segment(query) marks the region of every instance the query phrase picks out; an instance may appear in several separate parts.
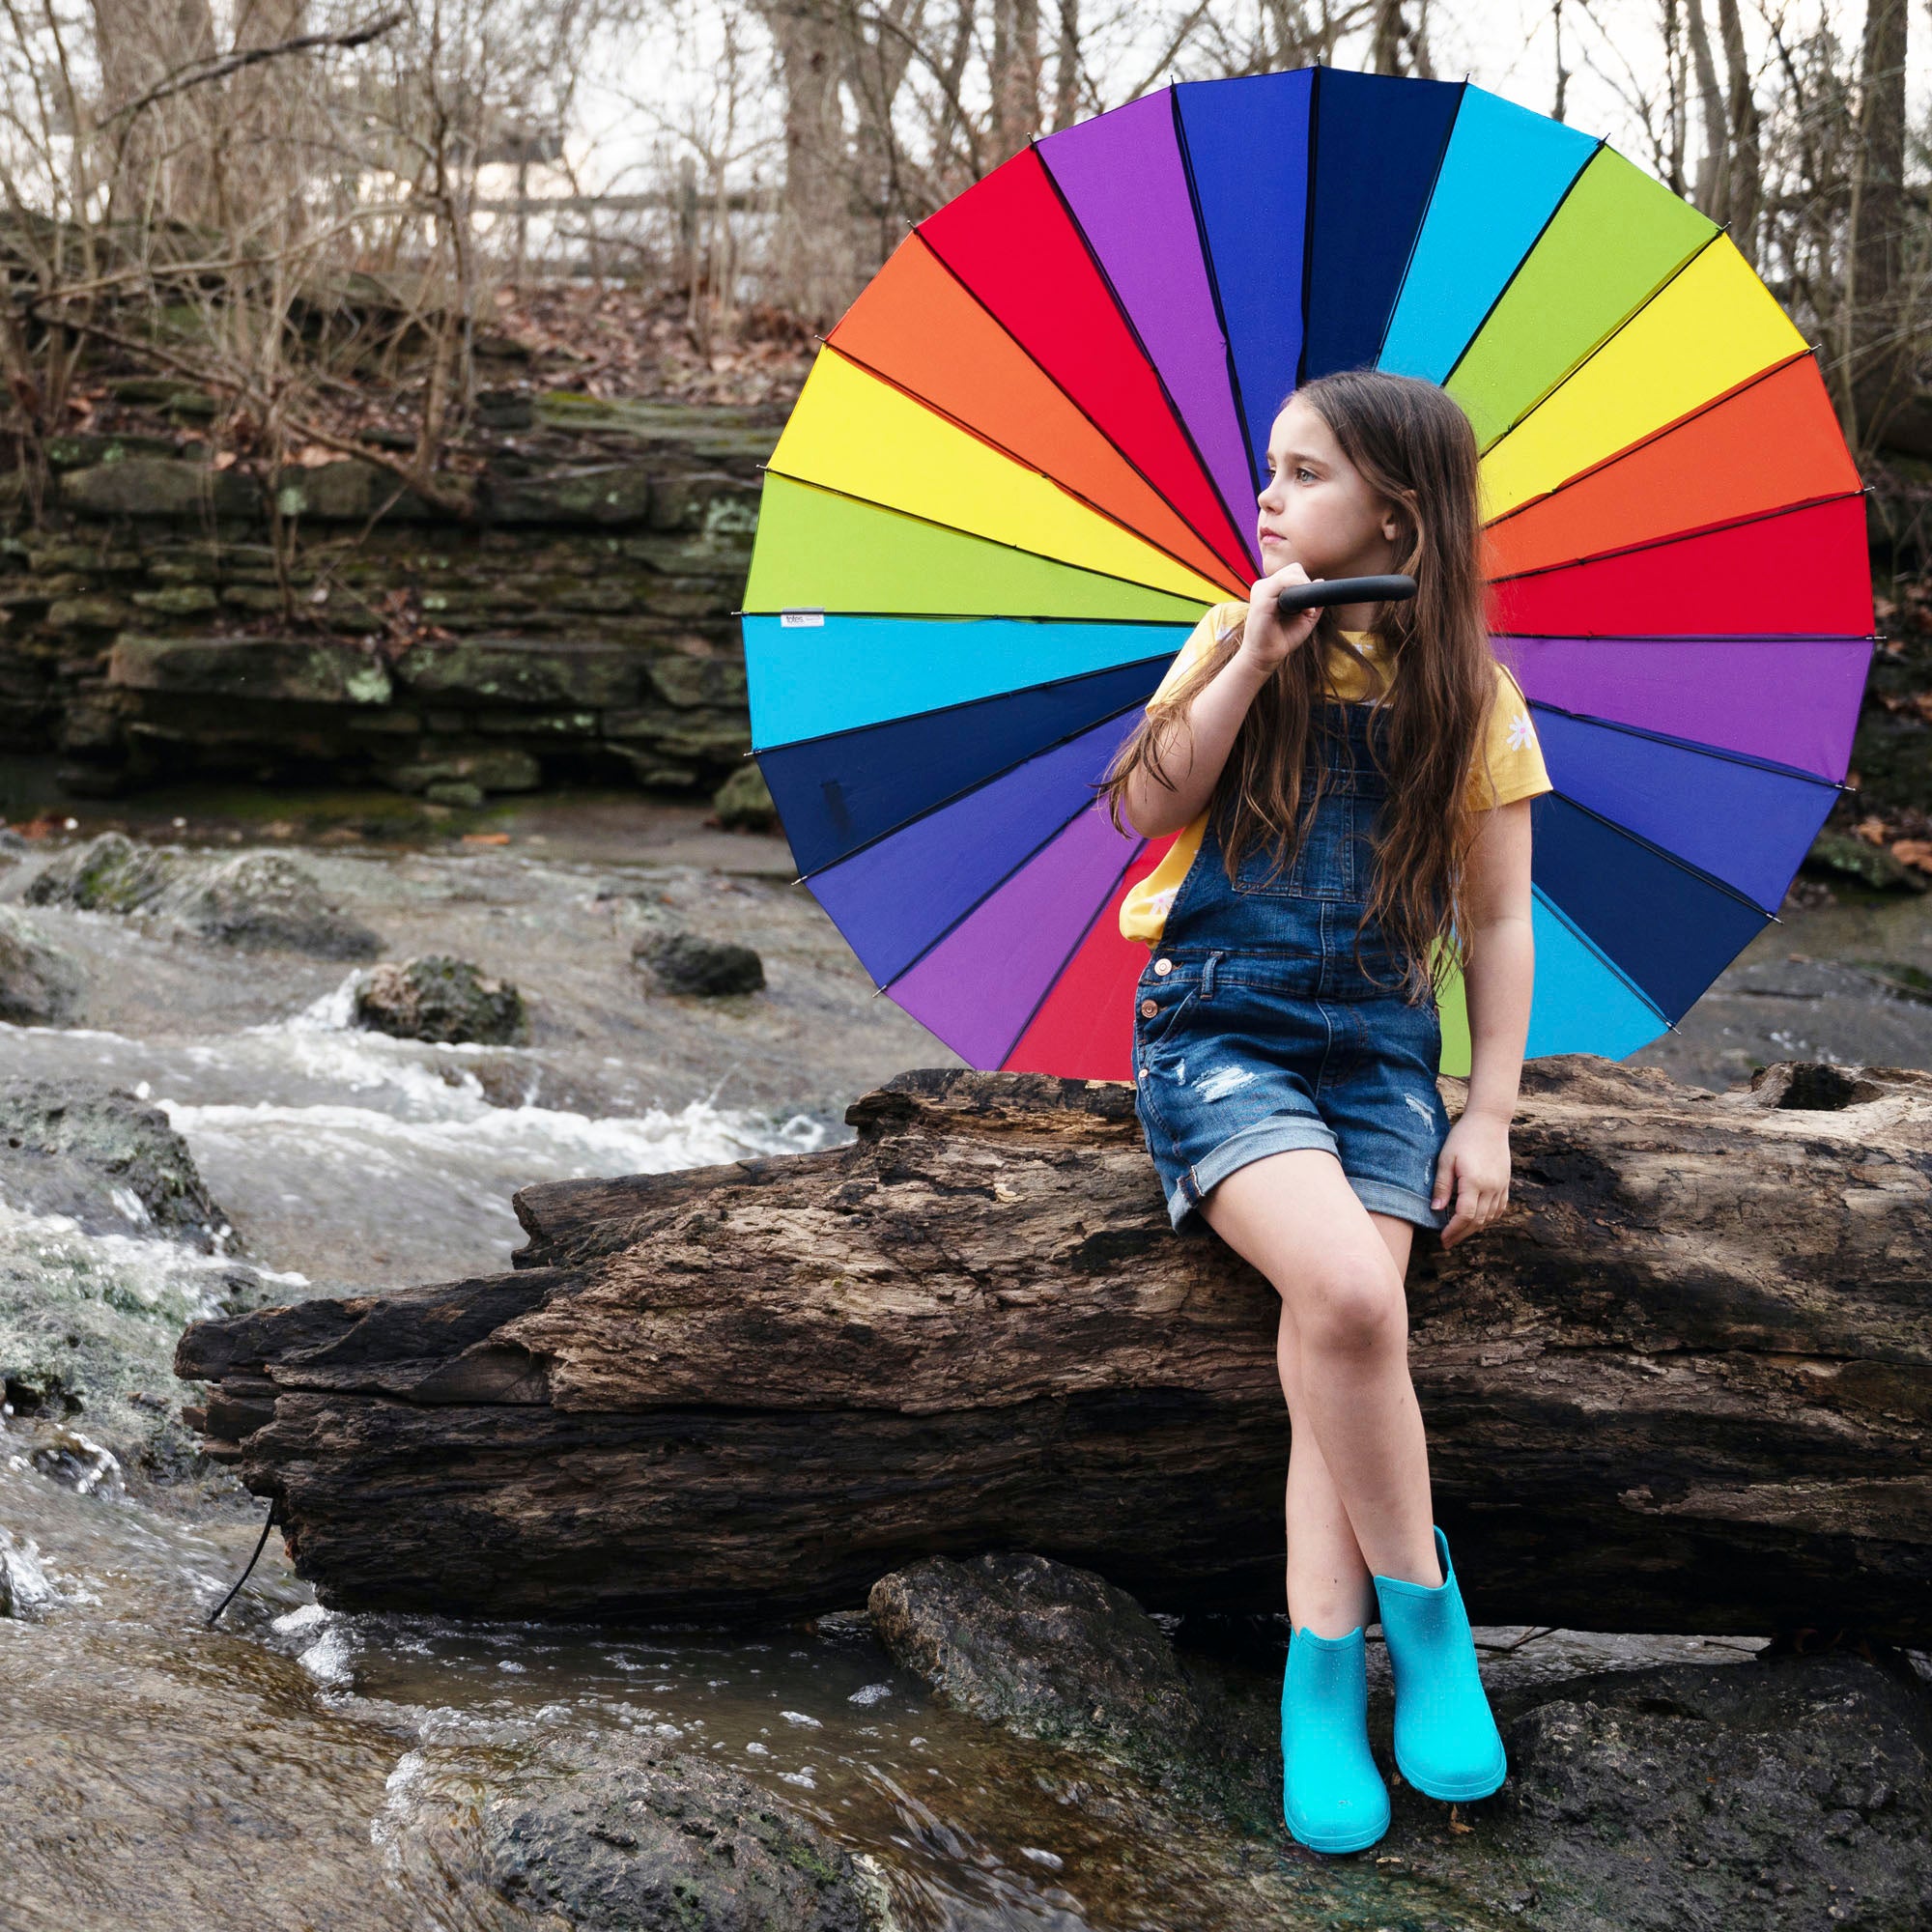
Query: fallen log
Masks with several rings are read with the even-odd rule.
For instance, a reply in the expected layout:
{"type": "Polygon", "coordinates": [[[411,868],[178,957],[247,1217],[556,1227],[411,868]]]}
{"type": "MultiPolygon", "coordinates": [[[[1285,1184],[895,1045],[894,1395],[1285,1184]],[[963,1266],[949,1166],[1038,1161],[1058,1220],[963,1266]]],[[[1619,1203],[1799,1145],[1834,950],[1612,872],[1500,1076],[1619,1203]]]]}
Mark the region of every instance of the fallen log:
{"type": "MultiPolygon", "coordinates": [[[[297,1567],[329,1605],[515,1617],[752,1617],[858,1605],[876,1577],[922,1555],[1019,1547],[1099,1572],[1157,1607],[1280,1607],[1286,1421],[1273,1365],[1274,1292],[1214,1237],[1171,1233],[1124,1086],[962,1071],[908,1072],[851,1107],[857,1141],[822,1151],[662,1175],[540,1184],[515,1197],[528,1238],[509,1274],[197,1323],[179,1345],[177,1374],[209,1384],[208,1445],[275,1505],[297,1567]]],[[[1932,1072],[1780,1063],[1726,1094],[1676,1085],[1661,1072],[1575,1055],[1526,1066],[1505,1218],[1453,1250],[1419,1233],[1410,1265],[1411,1358],[1432,1442],[1436,1502],[1477,1619],[1638,1632],[1766,1632],[1840,1627],[1921,1646],[1932,1634],[1932,1072]]]]}

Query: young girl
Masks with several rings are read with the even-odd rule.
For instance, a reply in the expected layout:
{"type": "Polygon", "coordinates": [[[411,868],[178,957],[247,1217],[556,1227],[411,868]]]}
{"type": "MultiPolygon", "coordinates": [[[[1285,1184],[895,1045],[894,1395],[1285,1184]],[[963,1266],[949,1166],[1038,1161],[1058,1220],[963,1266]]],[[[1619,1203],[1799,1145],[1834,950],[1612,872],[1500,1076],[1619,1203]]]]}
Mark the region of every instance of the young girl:
{"type": "Polygon", "coordinates": [[[1378,372],[1350,370],[1299,388],[1273,422],[1258,526],[1264,575],[1248,600],[1210,610],[1181,651],[1102,786],[1112,814],[1150,838],[1186,828],[1164,862],[1123,904],[1121,929],[1152,949],[1134,997],[1137,1112],[1178,1232],[1199,1217],[1272,1283],[1282,1299],[1277,1356],[1293,1430],[1286,1496],[1289,1650],[1282,1698],[1285,1821],[1297,1840],[1326,1853],[1361,1850],[1386,1831],[1389,1800],[1367,1745],[1364,1631],[1379,1615],[1396,1686],[1395,1760],[1407,1783],[1439,1800],[1472,1800],[1496,1790],[1507,1772],[1442,1531],[1434,1527],[1424,1427],[1407,1371],[1404,1281],[1414,1224],[1440,1230],[1446,1247],[1490,1224],[1508,1199],[1509,1143],[1532,988],[1529,796],[1550,788],[1520,690],[1492,655],[1483,611],[1477,450],[1468,419],[1435,384],[1378,372]],[[1291,582],[1394,572],[1416,578],[1415,600],[1277,616],[1276,595],[1291,582]],[[1441,1042],[1436,992],[1461,964],[1473,1054],[1465,1107],[1452,1128],[1435,1085],[1441,1042]]]}

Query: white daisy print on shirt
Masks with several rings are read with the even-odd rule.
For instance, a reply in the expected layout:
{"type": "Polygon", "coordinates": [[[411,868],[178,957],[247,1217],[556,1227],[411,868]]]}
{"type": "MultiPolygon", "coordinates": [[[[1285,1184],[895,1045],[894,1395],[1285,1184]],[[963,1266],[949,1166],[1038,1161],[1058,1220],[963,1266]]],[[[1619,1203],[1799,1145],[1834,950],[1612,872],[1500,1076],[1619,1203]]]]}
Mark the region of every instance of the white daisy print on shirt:
{"type": "Polygon", "coordinates": [[[1535,734],[1528,713],[1518,713],[1511,724],[1508,739],[1509,748],[1520,751],[1535,742],[1535,734]]]}

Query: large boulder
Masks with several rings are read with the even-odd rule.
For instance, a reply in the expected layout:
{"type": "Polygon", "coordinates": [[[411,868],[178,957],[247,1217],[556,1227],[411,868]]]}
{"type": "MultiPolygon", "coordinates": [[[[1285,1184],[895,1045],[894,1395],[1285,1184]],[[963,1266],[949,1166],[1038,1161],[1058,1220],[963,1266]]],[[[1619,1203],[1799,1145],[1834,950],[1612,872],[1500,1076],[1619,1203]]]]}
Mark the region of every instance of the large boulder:
{"type": "Polygon", "coordinates": [[[26,903],[126,914],[151,908],[182,872],[185,855],[173,850],[160,850],[140,844],[119,832],[108,832],[52,859],[28,884],[23,895],[26,903]]]}
{"type": "Polygon", "coordinates": [[[333,959],[373,959],[384,948],[381,937],[329,903],[312,872],[282,852],[251,853],[209,862],[174,848],[151,848],[111,831],[50,862],[29,884],[23,895],[30,903],[124,914],[153,913],[207,940],[243,950],[289,950],[333,959]]]}
{"type": "Polygon", "coordinates": [[[443,1043],[517,1044],[528,1037],[528,1018],[524,999],[515,984],[483,976],[473,964],[446,955],[429,955],[375,965],[355,988],[354,1018],[357,1026],[398,1037],[443,1043]]]}
{"type": "MultiPolygon", "coordinates": [[[[1392,1921],[1473,1925],[1515,1923],[1548,1932],[1783,1932],[1784,1927],[1846,1925],[1898,1932],[1932,1924],[1932,1686],[1857,1655],[1775,1655],[1726,1664],[1677,1664],[1511,1685],[1507,1663],[1484,1663],[1510,1754],[1510,1778],[1492,1799],[1456,1810],[1421,1797],[1392,1775],[1393,1824],[1373,1857],[1380,1907],[1392,1921]]],[[[1217,1887],[1242,1874],[1255,1832],[1280,1839],[1279,1647],[1253,1625],[1237,1642],[1179,1651],[1131,1598],[1097,1577],[1036,1555],[1005,1554],[965,1562],[923,1562],[879,1579],[869,1597],[873,1627],[894,1657],[959,1710],[1138,1774],[1187,1830],[1217,1887]]],[[[1392,1704],[1379,1642],[1371,1642],[1371,1743],[1387,1776],[1392,1704]]]]}
{"type": "Polygon", "coordinates": [[[0,1080],[0,1387],[24,1451],[92,1491],[128,1469],[169,1478],[206,1469],[181,1416],[183,1390],[168,1372],[171,1352],[183,1324],[217,1313],[238,1314],[278,1297],[276,1291],[234,1253],[240,1241],[199,1177],[189,1151],[162,1112],[127,1094],[81,1083],[14,1077],[0,1080]]]}
{"type": "Polygon", "coordinates": [[[761,957],[754,949],[735,942],[715,941],[675,928],[646,931],[633,946],[633,963],[649,972],[665,990],[708,998],[756,992],[766,984],[761,957]]]}
{"type": "Polygon", "coordinates": [[[1545,1688],[1504,1727],[1513,1775],[1499,1795],[1475,1810],[1478,1833],[1520,1861],[1539,1895],[1522,1922],[1571,1932],[1683,1932],[1683,1928],[1775,1932],[1796,1926],[1922,1927],[1932,1923],[1932,1707],[1927,1686],[1854,1655],[1782,1656],[1729,1666],[1677,1665],[1572,1680],[1545,1688]]]}
{"type": "Polygon", "coordinates": [[[554,1740],[523,1764],[491,1766],[479,1803],[474,1753],[461,1747],[432,1745],[412,1755],[406,1776],[392,1780],[390,1839],[405,1865],[434,1870],[473,1866],[480,1836],[483,1867],[502,1894],[568,1932],[886,1932],[893,1922],[884,1883],[874,1867],[840,1847],[805,1817],[724,1766],[640,1738],[554,1740]]]}
{"type": "Polygon", "coordinates": [[[23,896],[36,906],[71,906],[80,912],[150,912],[202,938],[248,952],[271,948],[338,960],[370,960],[383,951],[382,937],[329,903],[315,874],[283,852],[249,852],[211,862],[169,847],[143,846],[122,833],[104,833],[51,862],[31,879],[23,896]]]}
{"type": "Polygon", "coordinates": [[[1085,1741],[1144,1757],[1157,1756],[1197,1736],[1202,1718],[1191,1687],[1179,1667],[1168,1636],[1132,1597],[1095,1574],[1025,1552],[984,1554],[965,1562],[931,1557],[878,1579],[867,1604],[874,1631],[896,1662],[929,1683],[953,1707],[1037,1738],[1085,1741]]]}
{"type": "Polygon", "coordinates": [[[91,1235],[153,1232],[207,1254],[233,1243],[233,1231],[203,1184],[186,1145],[161,1111],[122,1091],[76,1082],[0,1076],[0,1195],[13,1207],[43,1214],[69,1215],[91,1235]]]}
{"type": "Polygon", "coordinates": [[[16,908],[0,904],[0,1021],[22,1026],[58,1026],[73,1018],[83,986],[82,973],[72,958],[46,939],[35,923],[16,908]]]}
{"type": "Polygon", "coordinates": [[[330,959],[366,960],[379,955],[384,944],[380,936],[328,902],[313,873],[280,853],[256,853],[225,861],[168,895],[168,911],[198,936],[245,951],[287,950],[330,959]]]}

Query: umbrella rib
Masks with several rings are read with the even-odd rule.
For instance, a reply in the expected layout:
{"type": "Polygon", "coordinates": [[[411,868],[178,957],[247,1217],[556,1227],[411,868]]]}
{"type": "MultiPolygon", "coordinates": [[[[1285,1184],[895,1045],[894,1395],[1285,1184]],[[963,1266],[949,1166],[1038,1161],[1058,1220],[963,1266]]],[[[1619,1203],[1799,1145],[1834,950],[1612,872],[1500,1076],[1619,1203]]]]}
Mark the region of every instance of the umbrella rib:
{"type": "Polygon", "coordinates": [[[1139,840],[1108,881],[1097,902],[1078,929],[1076,936],[1052,974],[1048,977],[1040,993],[1000,1054],[999,1061],[1002,1065],[1024,1037],[1054,991],[1072,960],[1093,931],[1095,923],[1125,873],[1149,842],[1144,838],[1139,840]]]}
{"type": "MultiPolygon", "coordinates": [[[[1013,761],[935,802],[920,811],[882,830],[839,854],[838,858],[799,875],[792,883],[807,883],[889,838],[1037,759],[1144,705],[1130,702],[1032,750],[1013,761]]],[[[1094,803],[1091,799],[1054,828],[1053,837],[1094,803]]],[[[1010,871],[995,882],[995,887],[1010,875],[1010,871]]]]}
{"type": "MultiPolygon", "coordinates": [[[[1039,1010],[1047,1001],[1061,980],[1061,974],[1065,974],[1074,955],[1086,942],[1086,938],[1094,929],[1094,922],[1099,918],[1099,911],[1113,895],[1113,890],[1126,875],[1126,869],[1144,851],[1148,845],[1146,838],[1139,838],[1134,843],[1134,847],[1107,876],[1107,882],[1097,901],[1082,921],[1074,936],[1074,943],[1061,954],[1061,961],[1048,976],[1039,995],[1026,1012],[1026,1016],[999,1051],[999,1063],[1003,1063],[1007,1057],[1026,1036],[1026,1032],[1037,1017],[1039,1010]]],[[[975,908],[968,908],[968,912],[964,912],[947,929],[947,933],[943,933],[917,957],[906,961],[883,987],[879,987],[880,993],[887,993],[900,981],[929,952],[961,922],[966,919],[975,908]]],[[[1038,855],[1046,846],[1040,846],[1028,855],[1028,862],[1038,855]]],[[[980,902],[991,896],[991,893],[982,895],[980,902]]],[[[1007,873],[1007,880],[1011,878],[1013,873],[1007,873]]],[[[1018,866],[1014,866],[1014,871],[1018,871],[1018,866]]],[[[1005,879],[1001,879],[1001,885],[1005,885],[1005,879]]],[[[1080,815],[1077,810],[1073,817],[1080,815]]],[[[1064,824],[1060,831],[1066,829],[1064,824]]],[[[1069,826],[1073,819],[1067,820],[1069,826]]],[[[1059,837],[1059,833],[1055,833],[1055,837],[1059,837]]]]}
{"type": "MultiPolygon", "coordinates": [[[[1133,526],[1022,455],[893,377],[838,345],[828,341],[822,347],[886,384],[917,405],[954,426],[1104,519],[1115,526],[1180,566],[1204,577],[1209,577],[1199,566],[1133,526]]],[[[1227,567],[1219,552],[1203,543],[1223,572],[1227,567]]],[[[1225,580],[1227,585],[1236,587],[1231,572],[1225,580]]]]}
{"type": "Polygon", "coordinates": [[[1021,555],[1037,558],[1060,568],[1107,582],[1122,583],[1182,603],[1201,603],[1204,611],[1213,606],[1180,592],[1085,565],[1071,564],[1041,552],[1030,551],[1019,545],[967,530],[941,521],[800,476],[767,463],[759,467],[763,471],[802,488],[817,491],[824,495],[854,502],[937,529],[944,530],[1021,555]]]}
{"type": "Polygon", "coordinates": [[[1534,254],[1562,212],[1580,179],[1602,152],[1610,145],[1601,135],[1562,190],[1538,232],[1520,257],[1440,382],[1447,388],[1474,345],[1490,323],[1520,274],[1524,266],[1534,254]]]}
{"type": "MultiPolygon", "coordinates": [[[[938,719],[947,714],[1024,693],[1051,691],[1059,687],[1078,683],[1084,679],[1128,669],[1141,666],[1156,666],[1171,660],[1175,653],[1164,653],[1145,658],[1127,660],[1118,665],[1105,666],[1090,671],[1069,673],[1065,676],[957,700],[924,710],[897,713],[892,718],[877,720],[870,724],[852,725],[753,748],[753,755],[820,743],[914,718],[938,719]]],[[[1123,706],[1094,719],[1087,724],[1027,753],[1026,757],[1015,761],[1015,765],[1098,726],[1131,707],[1123,706]]],[[[1014,769],[1010,764],[1002,771],[1014,769]]]]}
{"type": "MultiPolygon", "coordinates": [[[[1219,547],[1141,466],[1110,437],[1081,401],[1066,388],[1007,326],[935,246],[919,235],[922,244],[941,267],[960,287],[968,297],[1039,371],[1044,379],[1059,391],[1094,431],[1173,512],[1215,555],[1222,555],[1219,547]]],[[[1216,489],[1215,499],[1221,500],[1216,489]]]]}
{"type": "Polygon", "coordinates": [[[1572,366],[1537,397],[1480,449],[1479,459],[1493,450],[1582,371],[1672,286],[1699,257],[1724,238],[1725,230],[1719,228],[1678,265],[1662,281],[1572,366]]]}
{"type": "Polygon", "coordinates": [[[1037,858],[1094,805],[1091,799],[1055,825],[1017,861],[975,897],[875,989],[886,994],[951,934],[1002,888],[1037,858]]]}
{"type": "Polygon", "coordinates": [[[1552,785],[1551,794],[1618,835],[1646,849],[1661,859],[1775,923],[1783,923],[1777,913],[1764,907],[1747,894],[1682,856],[1669,850],[1630,827],[1590,807],[1558,786],[1552,785]]]}
{"type": "Polygon", "coordinates": [[[1612,976],[1622,983],[1672,1032],[1677,1031],[1674,1023],[1648,992],[1605,952],[1604,948],[1568,914],[1544,888],[1532,885],[1533,894],[1581,946],[1587,949],[1612,976]]]}
{"type": "Polygon", "coordinates": [[[1246,406],[1231,344],[1219,279],[1202,213],[1201,200],[1179,97],[1179,85],[1169,85],[1172,122],[1197,237],[1197,242],[1222,343],[1230,389],[1244,464],[1252,486],[1258,494],[1260,488],[1247,423],[1246,406]]]}
{"type": "Polygon", "coordinates": [[[1310,310],[1314,220],[1320,139],[1320,111],[1325,64],[1317,62],[1309,90],[1306,181],[1304,185],[1301,259],[1299,265],[1299,296],[1300,334],[1293,375],[1293,388],[1301,387],[1305,379],[1310,310]]]}
{"type": "Polygon", "coordinates": [[[1450,118],[1432,174],[1431,187],[1410,242],[1403,271],[1383,323],[1370,366],[1379,368],[1390,328],[1401,304],[1440,180],[1443,167],[1463,110],[1468,97],[1469,83],[1465,74],[1455,112],[1450,118]]]}
{"type": "MultiPolygon", "coordinates": [[[[1100,280],[1167,404],[1169,412],[1186,442],[1201,474],[1228,519],[1231,532],[1239,542],[1242,526],[1222,492],[1212,470],[1125,304],[1056,178],[1051,163],[1036,142],[1036,154],[1047,182],[1100,280]]],[[[1259,560],[1245,558],[1252,565],[1259,560]]]]}
{"type": "Polygon", "coordinates": [[[1839,792],[1852,789],[1841,781],[1800,767],[1699,740],[1694,740],[1616,720],[1575,710],[1524,695],[1532,710],[1541,710],[1577,722],[1783,777],[1787,777],[1839,792]]]}
{"type": "Polygon", "coordinates": [[[1100,615],[1071,615],[1033,613],[989,613],[985,611],[952,611],[855,609],[828,611],[827,607],[790,605],[758,611],[734,610],[728,613],[732,618],[770,617],[800,611],[841,618],[880,618],[923,622],[973,622],[1036,623],[1045,625],[1077,624],[1083,626],[1118,625],[1131,627],[1166,626],[1186,629],[1180,618],[1145,618],[1100,615]]]}
{"type": "Polygon", "coordinates": [[[1809,348],[1803,348],[1719,394],[1709,398],[1678,417],[1569,476],[1550,489],[1515,505],[1484,525],[1485,531],[1498,529],[1528,511],[1542,505],[1702,416],[1738,399],[1750,389],[1813,355],[1809,348]]]}
{"type": "Polygon", "coordinates": [[[1867,494],[1863,488],[1854,491],[1841,491],[1720,522],[1693,530],[1679,531],[1652,537],[1587,556],[1539,566],[1489,579],[1490,583],[1515,582],[1556,572],[1640,554],[1645,551],[1725,531],[1746,528],[1757,523],[1860,497],[1867,494]]]}

